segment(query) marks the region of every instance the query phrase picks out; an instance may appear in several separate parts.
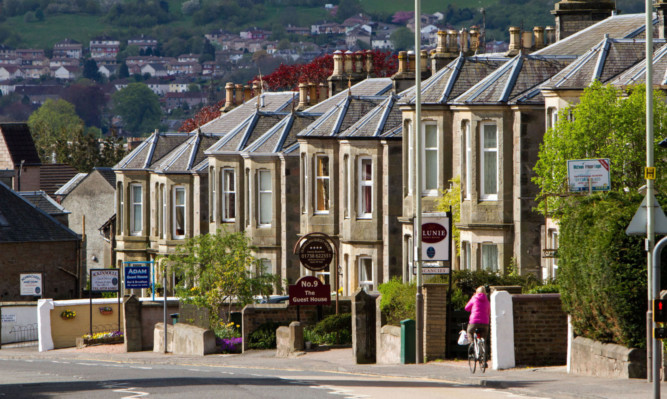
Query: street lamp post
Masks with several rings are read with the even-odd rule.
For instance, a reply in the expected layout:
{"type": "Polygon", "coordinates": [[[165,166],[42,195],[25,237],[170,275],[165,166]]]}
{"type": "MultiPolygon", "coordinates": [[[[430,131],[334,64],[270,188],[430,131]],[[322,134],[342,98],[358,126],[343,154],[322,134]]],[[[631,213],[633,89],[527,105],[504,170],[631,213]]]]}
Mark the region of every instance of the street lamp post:
{"type": "Polygon", "coordinates": [[[423,363],[423,335],[424,323],[423,316],[422,269],[421,248],[422,244],[421,239],[421,217],[422,213],[421,188],[422,173],[421,168],[421,73],[421,13],[420,0],[415,0],[415,63],[414,67],[415,75],[415,100],[414,139],[415,145],[413,149],[415,153],[413,158],[415,163],[414,167],[415,175],[415,188],[413,192],[415,200],[415,217],[414,221],[415,225],[415,235],[414,239],[415,243],[415,248],[417,272],[416,315],[416,364],[423,363]]]}

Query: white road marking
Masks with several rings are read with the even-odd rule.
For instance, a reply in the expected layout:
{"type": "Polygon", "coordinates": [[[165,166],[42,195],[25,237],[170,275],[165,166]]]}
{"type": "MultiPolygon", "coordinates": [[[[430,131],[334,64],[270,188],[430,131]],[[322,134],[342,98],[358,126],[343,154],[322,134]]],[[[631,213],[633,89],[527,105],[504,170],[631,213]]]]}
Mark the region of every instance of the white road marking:
{"type": "Polygon", "coordinates": [[[130,368],[135,369],[150,370],[154,369],[152,367],[136,366],[130,366],[130,368]]]}
{"type": "Polygon", "coordinates": [[[122,399],[131,399],[143,397],[149,395],[149,392],[135,391],[134,390],[139,388],[131,387],[130,388],[113,390],[113,392],[122,393],[130,393],[134,395],[130,396],[123,396],[122,399]]]}

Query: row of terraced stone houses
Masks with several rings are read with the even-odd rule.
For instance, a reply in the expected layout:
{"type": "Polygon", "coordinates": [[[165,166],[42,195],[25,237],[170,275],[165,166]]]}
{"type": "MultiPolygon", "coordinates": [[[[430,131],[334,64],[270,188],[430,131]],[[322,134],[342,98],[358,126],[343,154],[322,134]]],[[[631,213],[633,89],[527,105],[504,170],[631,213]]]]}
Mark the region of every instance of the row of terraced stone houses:
{"type": "MultiPolygon", "coordinates": [[[[292,250],[299,237],[311,232],[323,232],[335,238],[340,250],[341,287],[345,296],[360,288],[376,290],[378,285],[397,275],[407,281],[412,277],[414,196],[422,196],[422,212],[435,212],[441,192],[449,187],[451,178],[461,177],[461,252],[454,263],[454,268],[483,269],[502,272],[514,261],[522,274],[532,273],[545,278],[555,274],[557,260],[543,257],[543,249],[557,246],[557,224],[534,211],[538,189],[531,181],[541,139],[561,109],[577,101],[583,91],[594,79],[621,87],[644,82],[645,31],[643,14],[615,15],[613,1],[589,2],[563,0],[555,5],[556,41],[531,53],[524,47],[510,48],[516,55],[501,54],[473,55],[465,45],[458,54],[442,43],[431,55],[432,75],[420,64],[420,72],[425,79],[421,87],[422,117],[420,122],[422,183],[417,188],[413,165],[415,123],[414,61],[405,54],[399,55],[399,70],[393,78],[373,78],[353,67],[352,55],[334,54],[334,73],[328,80],[328,98],[323,98],[303,86],[298,96],[291,92],[261,92],[257,86],[254,96],[189,134],[155,133],[116,166],[117,261],[147,260],[170,252],[187,237],[219,231],[245,231],[256,248],[255,255],[268,270],[293,283],[298,277],[311,273],[301,267],[292,250]]],[[[654,22],[656,85],[660,85],[667,64],[664,20],[667,3],[658,2],[654,22]]]]}

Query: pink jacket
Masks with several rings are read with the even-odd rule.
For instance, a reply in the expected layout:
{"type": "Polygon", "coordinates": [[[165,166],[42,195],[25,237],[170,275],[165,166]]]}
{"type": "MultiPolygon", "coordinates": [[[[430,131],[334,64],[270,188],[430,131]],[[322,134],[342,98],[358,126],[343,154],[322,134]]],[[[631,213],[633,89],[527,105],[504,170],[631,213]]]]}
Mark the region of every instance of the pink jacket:
{"type": "Polygon", "coordinates": [[[482,293],[477,293],[471,298],[465,307],[465,310],[471,313],[469,319],[469,324],[489,324],[490,320],[490,304],[488,300],[486,295],[482,293]]]}

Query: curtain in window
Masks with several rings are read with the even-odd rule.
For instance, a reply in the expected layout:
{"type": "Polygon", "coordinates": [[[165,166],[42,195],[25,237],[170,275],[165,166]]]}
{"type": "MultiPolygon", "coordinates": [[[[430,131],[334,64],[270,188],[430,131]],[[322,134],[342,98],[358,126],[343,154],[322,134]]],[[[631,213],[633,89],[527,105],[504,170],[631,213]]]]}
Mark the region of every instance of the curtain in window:
{"type": "Polygon", "coordinates": [[[484,125],[483,137],[484,159],[484,194],[488,195],[491,194],[497,194],[497,134],[495,125],[484,125]]]}
{"type": "Polygon", "coordinates": [[[364,257],[359,259],[359,282],[360,286],[364,287],[364,286],[368,288],[368,290],[373,290],[373,270],[372,259],[364,257]]]}
{"type": "Polygon", "coordinates": [[[185,189],[176,189],[175,194],[175,234],[179,236],[185,235],[185,189]]]}
{"type": "Polygon", "coordinates": [[[132,216],[133,220],[132,227],[133,232],[142,232],[142,187],[139,185],[132,185],[132,198],[133,212],[132,216]]]}
{"type": "Polygon", "coordinates": [[[492,244],[482,244],[482,269],[495,272],[498,270],[498,249],[496,245],[492,244]]]}
{"type": "Polygon", "coordinates": [[[437,189],[437,178],[438,174],[437,155],[438,154],[437,147],[437,125],[425,125],[424,144],[424,163],[425,167],[424,174],[424,189],[429,190],[433,190],[437,189]]]}
{"type": "Polygon", "coordinates": [[[329,208],[329,172],[328,157],[317,157],[317,186],[316,190],[317,198],[316,211],[327,211],[329,208]]]}
{"type": "Polygon", "coordinates": [[[362,162],[361,173],[362,185],[362,213],[367,214],[372,213],[372,161],[369,159],[363,159],[362,162]]]}

